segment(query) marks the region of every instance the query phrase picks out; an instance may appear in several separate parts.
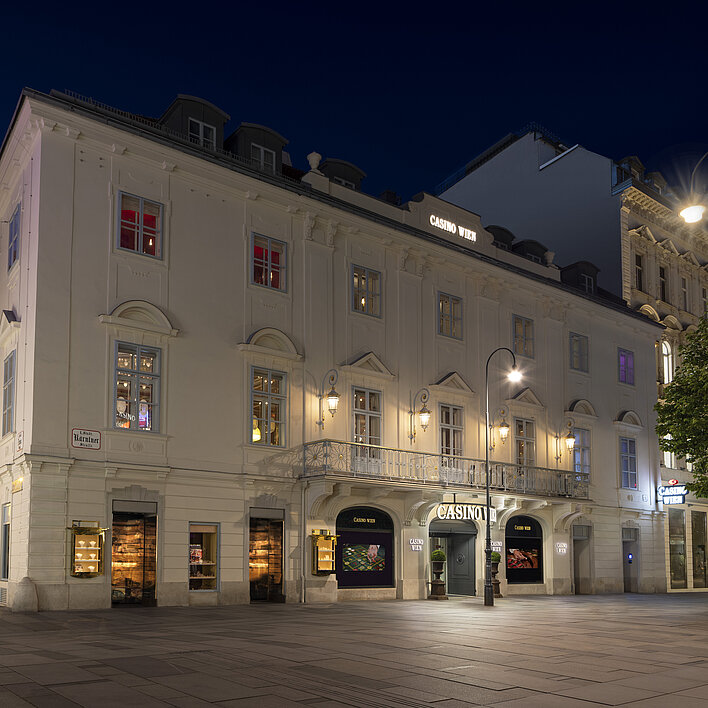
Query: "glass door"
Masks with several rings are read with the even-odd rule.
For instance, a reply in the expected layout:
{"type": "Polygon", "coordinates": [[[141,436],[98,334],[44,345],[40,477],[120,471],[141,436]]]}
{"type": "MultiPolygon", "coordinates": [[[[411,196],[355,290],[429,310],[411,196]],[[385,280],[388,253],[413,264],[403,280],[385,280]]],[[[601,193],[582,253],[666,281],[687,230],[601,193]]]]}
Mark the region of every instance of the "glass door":
{"type": "Polygon", "coordinates": [[[157,517],[153,515],[114,512],[112,532],[112,604],[117,605],[143,605],[150,606],[156,604],[156,561],[157,539],[157,517]]]}
{"type": "Polygon", "coordinates": [[[283,536],[283,520],[257,519],[251,518],[250,523],[249,552],[249,567],[250,597],[251,601],[261,601],[284,602],[282,582],[283,562],[282,550],[283,536]]]}

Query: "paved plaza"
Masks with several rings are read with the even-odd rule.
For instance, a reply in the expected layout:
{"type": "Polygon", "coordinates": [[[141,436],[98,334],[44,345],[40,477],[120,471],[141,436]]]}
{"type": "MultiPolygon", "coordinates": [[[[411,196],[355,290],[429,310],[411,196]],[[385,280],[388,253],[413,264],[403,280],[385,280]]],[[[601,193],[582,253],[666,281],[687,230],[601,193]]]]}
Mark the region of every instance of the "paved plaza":
{"type": "Polygon", "coordinates": [[[259,605],[216,608],[123,608],[114,610],[17,614],[0,609],[0,708],[84,706],[88,708],[240,706],[260,708],[369,706],[455,708],[459,706],[494,706],[498,708],[583,708],[611,705],[651,708],[708,707],[708,594],[688,595],[503,598],[494,608],[484,608],[480,598],[458,598],[445,602],[377,602],[330,605],[259,605]]]}

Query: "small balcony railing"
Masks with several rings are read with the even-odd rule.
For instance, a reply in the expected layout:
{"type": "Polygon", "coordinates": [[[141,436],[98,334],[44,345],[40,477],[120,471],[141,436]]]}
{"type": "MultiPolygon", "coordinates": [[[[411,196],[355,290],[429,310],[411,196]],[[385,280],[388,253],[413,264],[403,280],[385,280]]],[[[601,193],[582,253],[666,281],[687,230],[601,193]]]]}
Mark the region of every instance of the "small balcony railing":
{"type": "MultiPolygon", "coordinates": [[[[484,460],[417,452],[332,440],[305,443],[303,458],[303,476],[334,475],[372,479],[410,482],[433,485],[469,487],[479,489],[486,489],[484,460]]],[[[589,499],[589,481],[587,473],[490,461],[490,487],[495,491],[554,497],[567,497],[577,499],[589,499]]]]}

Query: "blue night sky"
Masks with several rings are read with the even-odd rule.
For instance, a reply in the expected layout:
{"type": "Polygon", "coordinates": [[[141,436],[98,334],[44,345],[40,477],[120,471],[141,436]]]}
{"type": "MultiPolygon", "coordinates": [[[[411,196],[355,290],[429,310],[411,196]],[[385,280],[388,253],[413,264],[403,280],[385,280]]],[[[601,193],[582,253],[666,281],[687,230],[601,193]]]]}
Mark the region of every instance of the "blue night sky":
{"type": "MultiPolygon", "coordinates": [[[[570,145],[577,143],[615,159],[636,153],[649,169],[659,169],[676,187],[686,186],[692,165],[708,148],[706,84],[708,16],[681,2],[664,6],[664,14],[652,14],[648,4],[621,4],[605,11],[599,3],[467,4],[462,11],[438,5],[347,4],[285,3],[238,4],[226,10],[213,2],[186,7],[154,3],[112,5],[31,3],[3,8],[3,60],[0,75],[0,122],[4,134],[24,85],[40,90],[70,89],[122,109],[158,117],[177,93],[195,94],[212,101],[232,116],[228,133],[242,121],[267,124],[290,140],[288,148],[295,166],[305,169],[309,151],[353,162],[368,174],[362,188],[373,195],[391,187],[406,199],[421,190],[432,191],[442,179],[508,133],[536,121],[570,145]]],[[[708,158],[700,180],[708,179],[708,158]]]]}

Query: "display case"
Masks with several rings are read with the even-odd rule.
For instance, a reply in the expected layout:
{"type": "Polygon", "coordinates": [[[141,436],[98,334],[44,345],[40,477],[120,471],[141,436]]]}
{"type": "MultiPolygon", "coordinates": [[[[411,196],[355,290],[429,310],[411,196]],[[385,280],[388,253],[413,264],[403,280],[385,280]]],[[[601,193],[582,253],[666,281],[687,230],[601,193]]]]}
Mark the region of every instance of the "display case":
{"type": "Polygon", "coordinates": [[[69,529],[70,535],[69,554],[70,576],[85,578],[95,577],[104,574],[104,547],[105,529],[101,529],[98,522],[84,521],[75,521],[69,529]]]}
{"type": "Polygon", "coordinates": [[[337,536],[330,533],[330,531],[325,529],[321,529],[312,531],[312,573],[315,575],[326,575],[335,572],[335,559],[334,555],[337,536]]]}
{"type": "Polygon", "coordinates": [[[214,525],[191,523],[190,528],[189,561],[189,591],[214,591],[218,589],[217,583],[218,579],[218,525],[214,525]]]}

